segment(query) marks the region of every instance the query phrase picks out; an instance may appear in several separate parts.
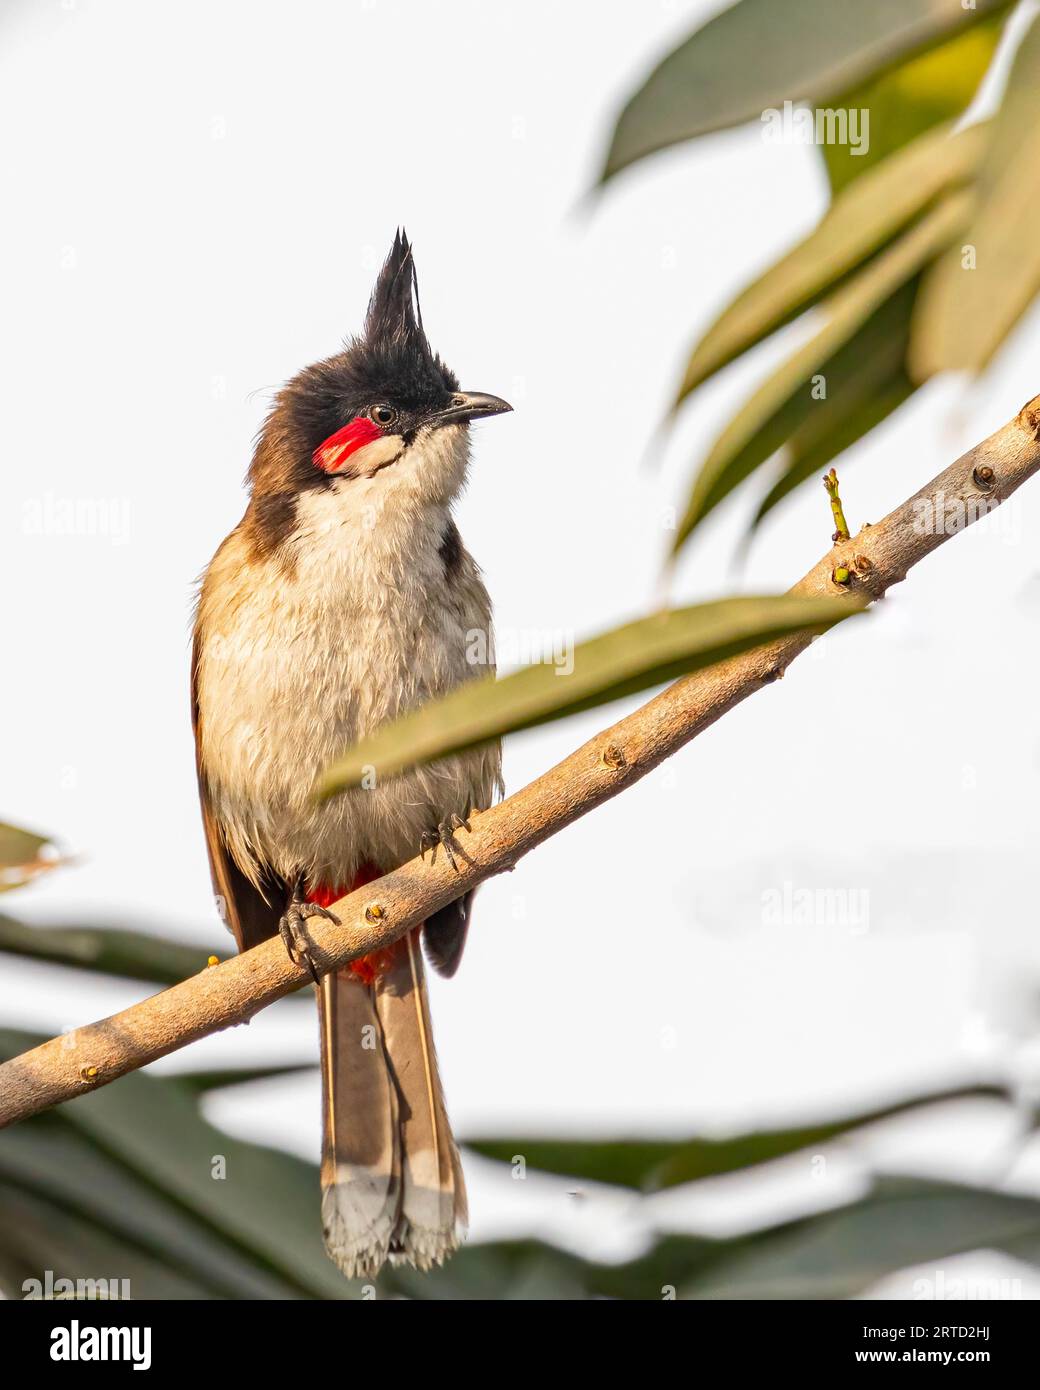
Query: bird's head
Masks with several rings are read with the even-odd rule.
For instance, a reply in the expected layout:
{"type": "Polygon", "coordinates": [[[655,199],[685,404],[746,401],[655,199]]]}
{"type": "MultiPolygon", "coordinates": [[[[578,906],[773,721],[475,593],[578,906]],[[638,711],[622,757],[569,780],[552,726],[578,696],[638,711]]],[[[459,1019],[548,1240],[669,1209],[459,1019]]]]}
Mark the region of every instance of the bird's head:
{"type": "Polygon", "coordinates": [[[405,490],[426,500],[450,501],[463,484],[468,460],[468,423],[512,409],[499,397],[459,390],[457,378],[430,347],[422,324],[412,249],[404,233],[399,231],[373,289],[362,334],[348,342],[344,351],[302,371],[281,392],[259,442],[250,473],[255,490],[289,492],[332,486],[348,492],[351,483],[377,479],[390,491],[405,490]]]}

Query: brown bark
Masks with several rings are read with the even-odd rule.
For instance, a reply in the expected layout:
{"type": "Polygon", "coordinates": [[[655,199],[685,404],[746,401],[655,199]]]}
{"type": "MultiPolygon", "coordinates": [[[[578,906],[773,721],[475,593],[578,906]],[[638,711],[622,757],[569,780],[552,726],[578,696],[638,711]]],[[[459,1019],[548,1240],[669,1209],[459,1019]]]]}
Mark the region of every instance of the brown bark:
{"type": "MultiPolygon", "coordinates": [[[[796,634],[683,679],[602,732],[536,780],[472,821],[472,833],[458,832],[463,855],[456,874],[439,853],[434,864],[415,859],[333,905],[341,926],[317,919],[308,924],[321,970],[333,969],[392,942],[463,891],[509,868],[544,840],[645,775],[750,694],[778,678],[812,638],[796,634]]],[[[293,966],[276,937],[106,1019],[46,1043],[0,1066],[0,1126],[12,1123],[109,1082],[214,1031],[238,1023],[310,980],[306,972],[293,966]]],[[[842,594],[875,601],[934,549],[1001,502],[1040,468],[1040,400],[1038,396],[1005,426],[963,456],[883,520],[836,544],[791,590],[811,597],[842,594]]]]}

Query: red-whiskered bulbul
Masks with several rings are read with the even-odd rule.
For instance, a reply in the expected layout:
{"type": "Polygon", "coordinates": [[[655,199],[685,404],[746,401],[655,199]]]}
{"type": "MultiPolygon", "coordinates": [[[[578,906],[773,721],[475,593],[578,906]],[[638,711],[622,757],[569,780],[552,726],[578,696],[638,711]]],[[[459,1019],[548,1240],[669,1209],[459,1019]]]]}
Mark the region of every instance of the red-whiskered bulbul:
{"type": "MultiPolygon", "coordinates": [[[[407,710],[493,668],[490,602],[477,566],[463,545],[451,513],[469,469],[469,421],[511,409],[500,397],[459,391],[457,379],[429,346],[422,324],[412,250],[400,231],[374,286],[363,333],[338,354],[304,370],[281,390],[258,438],[248,475],[251,498],[241,521],[221,545],[203,577],[196,616],[192,665],[193,715],[203,819],[217,900],[241,950],[280,932],[293,960],[310,966],[305,923],[339,897],[439,842],[452,861],[453,836],[501,790],[499,747],[491,746],[387,779],[319,804],[313,797],[314,778],[344,749],[407,710]]],[[[372,1277],[388,1256],[428,1269],[456,1249],[467,1218],[464,1181],[438,1078],[417,929],[393,948],[321,978],[318,991],[323,1085],[322,1217],[327,1250],[349,1277],[372,1277]]],[[[421,930],[431,965],[449,977],[459,965],[468,927],[471,893],[432,916],[421,930]]]]}

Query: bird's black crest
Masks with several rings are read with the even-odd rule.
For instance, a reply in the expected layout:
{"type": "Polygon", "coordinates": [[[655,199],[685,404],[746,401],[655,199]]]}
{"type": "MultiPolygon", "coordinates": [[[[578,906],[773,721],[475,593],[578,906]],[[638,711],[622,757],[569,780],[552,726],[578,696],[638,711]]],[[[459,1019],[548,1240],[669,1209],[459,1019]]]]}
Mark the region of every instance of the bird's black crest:
{"type": "Polygon", "coordinates": [[[424,330],[419,305],[417,276],[411,244],[403,230],[398,231],[388,256],[379,273],[371,297],[362,334],[349,340],[344,353],[323,366],[328,368],[342,400],[360,402],[385,398],[406,411],[421,411],[445,404],[450,394],[458,389],[458,380],[431,349],[424,330]]]}
{"type": "MultiPolygon", "coordinates": [[[[312,451],[354,416],[383,401],[399,411],[399,431],[407,441],[426,417],[447,405],[459,380],[432,350],[426,337],[419,308],[417,280],[411,244],[400,229],[376,281],[361,334],[348,340],[343,351],[300,372],[280,391],[259,438],[248,476],[254,494],[287,494],[330,485],[330,478],[313,464],[312,451]]],[[[283,524],[273,529],[282,536],[293,520],[285,507],[277,513],[283,524]]]]}
{"type": "Polygon", "coordinates": [[[433,357],[423,329],[418,297],[418,285],[412,248],[403,229],[398,229],[390,252],[380,272],[369,303],[364,332],[364,342],[375,351],[406,347],[422,356],[433,357]]]}

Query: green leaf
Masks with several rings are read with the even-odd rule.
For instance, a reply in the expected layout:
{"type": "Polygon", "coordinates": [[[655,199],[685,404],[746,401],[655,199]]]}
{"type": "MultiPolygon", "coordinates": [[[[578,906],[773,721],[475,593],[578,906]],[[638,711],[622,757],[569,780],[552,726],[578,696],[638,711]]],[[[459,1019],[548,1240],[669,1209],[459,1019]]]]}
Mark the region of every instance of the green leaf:
{"type": "Polygon", "coordinates": [[[587,1140],[560,1138],[519,1137],[508,1139],[477,1137],[463,1139],[463,1147],[487,1158],[511,1165],[521,1158],[526,1168],[573,1179],[651,1191],[657,1187],[657,1175],[685,1142],[672,1139],[608,1139],[587,1140]]]}
{"type": "Polygon", "coordinates": [[[997,14],[858,88],[844,93],[834,101],[838,107],[868,112],[869,139],[865,153],[853,154],[851,146],[830,142],[820,146],[833,192],[838,193],[934,126],[954,120],[970,105],[998,46],[1006,16],[1006,6],[997,14]]]}
{"type": "MultiPolygon", "coordinates": [[[[136,1071],[113,1084],[64,1104],[60,1117],[109,1158],[209,1229],[239,1255],[299,1295],[322,1298],[347,1298],[354,1288],[326,1257],[322,1244],[317,1168],[290,1155],[239,1140],[214,1128],[200,1114],[195,1096],[179,1083],[136,1071]]],[[[13,1056],[37,1041],[9,1030],[0,1030],[0,1055],[13,1056]]]]}
{"type": "Polygon", "coordinates": [[[409,1298],[458,1301],[471,1300],[574,1300],[607,1298],[661,1300],[664,1288],[692,1279],[744,1247],[745,1238],[725,1239],[671,1234],[655,1240],[646,1253],[624,1264],[599,1264],[535,1239],[464,1245],[442,1269],[425,1274],[400,1266],[385,1269],[380,1276],[380,1287],[409,1298]]]}
{"type": "MultiPolygon", "coordinates": [[[[863,1200],[845,1207],[728,1239],[683,1235],[663,1235],[640,1257],[616,1266],[586,1261],[534,1240],[467,1246],[435,1277],[399,1269],[387,1271],[389,1287],[411,1297],[456,1299],[582,1297],[661,1301],[668,1289],[677,1289],[679,1298],[819,1299],[853,1297],[886,1276],[916,1264],[926,1264],[979,1248],[999,1249],[1035,1263],[1040,1250],[1040,1203],[1029,1198],[964,1186],[910,1179],[885,1179],[863,1200]]],[[[949,1296],[956,1296],[951,1276],[946,1276],[949,1296]]]]}
{"type": "Polygon", "coordinates": [[[730,303],[697,345],[688,363],[673,409],[678,407],[693,390],[728,363],[820,300],[909,224],[939,193],[972,178],[985,144],[985,128],[976,127],[951,137],[948,126],[922,137],[856,181],[834,203],[815,230],[730,303]]]}
{"type": "Polygon", "coordinates": [[[519,1239],[488,1243],[467,1243],[442,1268],[427,1274],[405,1266],[385,1267],[380,1276],[380,1286],[391,1292],[408,1298],[437,1301],[552,1299],[557,1300],[580,1300],[585,1298],[595,1268],[579,1257],[535,1239],[519,1239]]]}
{"type": "MultiPolygon", "coordinates": [[[[360,1285],[342,1279],[320,1249],[317,1167],[227,1136],[202,1122],[180,1081],[139,1074],[0,1133],[0,1287],[10,1296],[22,1296],[22,1280],[41,1277],[46,1269],[70,1278],[129,1278],[132,1298],[339,1298],[359,1296],[360,1285]],[[225,1178],[213,1176],[215,1158],[223,1159],[225,1178]]],[[[733,1243],[671,1236],[628,1267],[600,1266],[536,1240],[467,1245],[443,1269],[423,1273],[400,1266],[384,1268],[377,1283],[381,1294],[434,1300],[611,1296],[657,1297],[661,1263],[687,1277],[735,1248],[733,1243]]],[[[0,1056],[13,1055],[41,1039],[0,1030],[0,1056]]]]}
{"type": "Polygon", "coordinates": [[[969,210],[969,194],[962,192],[947,196],[906,233],[870,261],[859,274],[820,305],[823,327],[775,371],[754,393],[716,440],[696,477],[673,547],[676,552],[705,517],[762,463],[780,449],[816,406],[812,393],[813,380],[877,310],[949,244],[964,226],[969,210]]]}
{"type": "Polygon", "coordinates": [[[812,420],[814,428],[810,431],[808,422],[793,434],[786,452],[784,470],[761,503],[749,529],[753,532],[771,511],[800,484],[822,473],[832,461],[898,410],[917,389],[901,366],[887,381],[881,383],[873,393],[857,402],[844,402],[840,415],[828,413],[826,419],[812,420]]]}
{"type": "Polygon", "coordinates": [[[0,1286],[7,1297],[22,1298],[34,1289],[24,1281],[41,1281],[48,1269],[57,1279],[128,1279],[132,1297],[165,1300],[210,1299],[216,1296],[211,1282],[195,1280],[175,1270],[163,1260],[149,1254],[109,1232],[19,1188],[0,1182],[0,1286]]]}
{"type": "Polygon", "coordinates": [[[167,1077],[199,1097],[212,1091],[260,1081],[293,1076],[310,1075],[317,1069],[308,1065],[284,1065],[247,1068],[233,1068],[218,1070],[179,1072],[167,1077]]]}
{"type": "Polygon", "coordinates": [[[172,1084],[157,1092],[152,1079],[135,1074],[64,1107],[70,1122],[139,1175],[147,1177],[227,1239],[302,1291],[316,1297],[343,1298],[351,1287],[326,1257],[322,1244],[317,1169],[288,1154],[239,1141],[215,1129],[200,1116],[193,1098],[172,1084]],[[214,1175],[215,1162],[222,1161],[225,1178],[214,1175]]]}
{"type": "Polygon", "coordinates": [[[633,162],[676,143],[760,118],[765,110],[782,108],[785,99],[817,107],[981,19],[1006,5],[1007,0],[982,0],[967,10],[958,0],[789,0],[741,0],[705,24],[657,66],[623,109],[616,124],[601,180],[605,181],[633,162]]]}
{"type": "MultiPolygon", "coordinates": [[[[79,1222],[84,1241],[90,1231],[101,1232],[198,1287],[198,1298],[299,1298],[299,1291],[229,1244],[208,1227],[93,1144],[58,1112],[29,1119],[0,1134],[0,1183],[13,1195],[13,1188],[79,1222]]],[[[63,1273],[88,1277],[114,1276],[113,1267],[103,1262],[100,1248],[95,1258],[63,1273]]],[[[150,1286],[130,1291],[132,1297],[156,1296],[150,1286]]]]}
{"type": "Polygon", "coordinates": [[[800,629],[823,630],[855,611],[844,599],[812,599],[785,595],[729,599],[656,614],[619,627],[580,644],[573,651],[573,669],[567,674],[551,665],[529,666],[504,677],[471,681],[381,730],[339,758],[318,781],[318,794],[324,798],[358,784],[374,768],[380,779],[484,744],[507,734],[589,709],[677,678],[800,629]]]}
{"type": "Polygon", "coordinates": [[[1015,56],[1001,108],[992,123],[992,146],[978,178],[976,209],[962,239],[939,260],[925,279],[915,320],[910,369],[918,380],[942,370],[982,371],[1040,289],[1040,235],[1036,234],[1040,205],[1040,22],[1034,21],[1015,56]],[[975,266],[969,269],[964,258],[964,248],[973,247],[975,266]]]}
{"type": "Polygon", "coordinates": [[[208,956],[204,948],[190,946],[154,935],[127,930],[86,927],[28,926],[5,916],[0,918],[0,951],[62,965],[163,984],[176,984],[205,968],[208,956]]]}
{"type": "Polygon", "coordinates": [[[982,1248],[1006,1251],[1035,1262],[1040,1252],[1040,1203],[1030,1198],[965,1186],[912,1179],[881,1180],[867,1199],[837,1211],[801,1221],[754,1239],[682,1286],[680,1297],[714,1299],[831,1299],[855,1297],[880,1279],[899,1270],[982,1248]]]}
{"type": "Polygon", "coordinates": [[[755,1236],[720,1239],[695,1235],[672,1235],[661,1236],[644,1254],[624,1264],[592,1266],[584,1273],[590,1296],[629,1300],[661,1301],[666,1293],[679,1289],[696,1278],[705,1276],[720,1262],[735,1256],[755,1236]]]}
{"type": "Polygon", "coordinates": [[[48,856],[42,852],[53,845],[49,838],[0,821],[0,893],[24,886],[39,874],[55,867],[61,861],[55,852],[48,856]]]}
{"type": "Polygon", "coordinates": [[[905,369],[912,312],[921,277],[915,277],[879,309],[840,351],[820,369],[827,382],[827,395],[794,427],[781,453],[781,472],[759,507],[749,529],[750,536],[768,513],[797,486],[821,472],[843,452],[896,410],[916,390],[905,369]]]}
{"type": "Polygon", "coordinates": [[[486,1157],[510,1163],[520,1156],[530,1168],[572,1178],[654,1191],[751,1167],[804,1149],[815,1148],[845,1136],[862,1127],[914,1111],[925,1105],[984,1097],[1008,1100],[1007,1092],[998,1087],[982,1085],[922,1094],[887,1106],[861,1111],[833,1121],[773,1131],[760,1131],[718,1140],[697,1138],[689,1140],[664,1139],[596,1141],[557,1139],[467,1139],[464,1146],[486,1157]]]}

